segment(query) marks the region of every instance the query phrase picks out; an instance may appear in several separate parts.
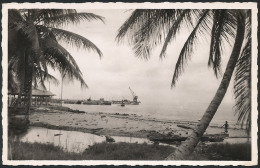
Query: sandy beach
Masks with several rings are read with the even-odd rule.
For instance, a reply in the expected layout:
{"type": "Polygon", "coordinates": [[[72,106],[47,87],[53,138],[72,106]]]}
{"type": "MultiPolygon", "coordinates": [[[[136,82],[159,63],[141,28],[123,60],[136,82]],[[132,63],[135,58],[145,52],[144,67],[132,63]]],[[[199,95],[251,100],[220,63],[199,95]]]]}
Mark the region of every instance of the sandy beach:
{"type": "MultiPolygon", "coordinates": [[[[159,133],[164,134],[173,133],[185,137],[191,133],[191,129],[187,129],[179,127],[180,124],[192,127],[196,126],[196,122],[181,121],[167,120],[160,120],[153,118],[147,118],[149,117],[134,114],[118,113],[111,114],[105,113],[92,113],[74,110],[67,108],[58,108],[51,106],[52,107],[37,108],[33,110],[30,116],[30,124],[33,126],[38,126],[51,128],[55,129],[70,130],[92,133],[100,135],[121,136],[135,137],[142,138],[146,138],[150,133],[155,131],[159,133]]],[[[245,131],[241,129],[235,128],[230,128],[228,134],[229,132],[229,137],[245,137],[247,136],[245,131]]],[[[224,128],[213,126],[209,126],[205,134],[218,134],[223,132],[224,128]]]]}

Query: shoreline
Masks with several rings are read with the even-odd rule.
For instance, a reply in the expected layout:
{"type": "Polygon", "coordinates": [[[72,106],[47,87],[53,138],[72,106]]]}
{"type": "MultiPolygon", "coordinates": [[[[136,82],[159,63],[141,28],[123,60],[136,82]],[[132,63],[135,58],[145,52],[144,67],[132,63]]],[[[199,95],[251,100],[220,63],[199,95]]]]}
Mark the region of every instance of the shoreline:
{"type": "MultiPolygon", "coordinates": [[[[182,121],[172,120],[174,121],[151,118],[148,118],[134,114],[104,113],[101,112],[97,113],[74,110],[67,107],[51,106],[45,107],[33,108],[30,117],[30,125],[33,126],[48,128],[53,129],[60,129],[70,131],[76,131],[95,134],[97,135],[120,136],[142,138],[146,138],[150,133],[155,132],[162,134],[174,133],[180,136],[185,137],[189,136],[192,130],[179,127],[179,124],[185,124],[191,127],[195,126],[197,122],[191,121],[182,121]]],[[[230,128],[229,131],[230,137],[236,138],[243,137],[247,137],[245,130],[234,128],[230,128]]],[[[205,134],[216,134],[220,133],[224,131],[224,129],[216,126],[209,126],[205,134]]]]}

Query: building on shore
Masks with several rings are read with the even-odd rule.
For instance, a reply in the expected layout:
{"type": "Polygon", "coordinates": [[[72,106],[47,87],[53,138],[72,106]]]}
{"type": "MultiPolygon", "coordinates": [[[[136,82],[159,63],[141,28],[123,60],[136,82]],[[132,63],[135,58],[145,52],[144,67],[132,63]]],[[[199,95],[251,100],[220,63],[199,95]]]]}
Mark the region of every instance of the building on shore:
{"type": "MultiPolygon", "coordinates": [[[[51,100],[52,96],[54,96],[56,95],[50,92],[51,91],[36,89],[32,89],[31,105],[34,106],[45,106],[49,105],[49,104],[51,100]]],[[[8,92],[8,105],[9,107],[14,105],[18,100],[19,92],[8,92]]],[[[23,93],[21,96],[21,105],[24,105],[25,101],[24,103],[25,98],[23,93]]]]}

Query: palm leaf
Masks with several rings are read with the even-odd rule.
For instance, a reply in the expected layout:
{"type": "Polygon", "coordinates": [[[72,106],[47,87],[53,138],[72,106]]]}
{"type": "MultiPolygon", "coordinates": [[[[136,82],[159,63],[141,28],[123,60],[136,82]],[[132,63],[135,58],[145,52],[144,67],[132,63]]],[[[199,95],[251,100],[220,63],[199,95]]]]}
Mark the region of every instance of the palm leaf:
{"type": "Polygon", "coordinates": [[[165,10],[153,10],[155,9],[150,10],[144,9],[146,10],[135,10],[126,22],[121,26],[119,30],[116,38],[117,42],[123,41],[124,37],[128,36],[128,41],[131,46],[132,44],[136,56],[141,58],[148,59],[153,48],[159,44],[161,43],[161,39],[165,36],[166,32],[168,32],[169,26],[174,18],[176,14],[176,10],[169,9],[165,10]]]}
{"type": "MultiPolygon", "coordinates": [[[[119,42],[123,40],[123,38],[127,36],[127,34],[129,34],[134,31],[135,32],[137,32],[140,28],[143,23],[144,25],[144,23],[148,17],[150,10],[146,10],[138,9],[139,10],[134,10],[129,18],[125,21],[123,25],[119,28],[118,33],[116,37],[116,40],[119,42]]],[[[130,38],[133,38],[131,37],[133,36],[129,35],[130,38]]],[[[132,34],[134,34],[133,32],[132,34]]],[[[130,39],[129,41],[131,41],[130,39]]]]}
{"type": "Polygon", "coordinates": [[[214,14],[213,25],[211,33],[211,37],[210,52],[208,64],[209,66],[213,66],[213,69],[216,76],[217,77],[221,70],[220,69],[221,60],[222,44],[221,33],[223,33],[223,28],[224,22],[225,16],[224,18],[225,12],[227,10],[215,10],[214,14]]]}
{"type": "Polygon", "coordinates": [[[165,52],[167,48],[168,45],[175,36],[176,34],[179,30],[183,21],[188,19],[185,19],[185,17],[190,17],[190,10],[183,10],[177,17],[176,19],[169,30],[169,31],[165,40],[164,43],[163,47],[160,54],[160,58],[165,57],[165,52]]]}
{"type": "Polygon", "coordinates": [[[221,57],[223,50],[223,46],[224,40],[230,43],[230,39],[235,37],[234,35],[235,19],[228,15],[230,15],[227,10],[221,10],[217,9],[219,10],[213,10],[213,24],[211,34],[210,54],[209,57],[208,65],[213,67],[214,72],[216,77],[218,77],[221,73],[221,57]]]}
{"type": "Polygon", "coordinates": [[[64,30],[56,28],[51,28],[51,32],[55,35],[57,40],[64,41],[69,44],[73,46],[74,45],[79,48],[82,48],[95,51],[98,53],[100,57],[102,57],[102,53],[98,47],[96,45],[86,38],[75,33],[73,33],[69,31],[64,30]]]}
{"type": "Polygon", "coordinates": [[[176,64],[174,73],[172,81],[171,87],[175,86],[177,80],[180,74],[183,72],[184,68],[184,64],[187,59],[190,58],[191,55],[193,51],[193,47],[195,46],[197,38],[197,33],[205,33],[205,29],[207,31],[210,29],[208,23],[210,22],[208,19],[209,15],[209,10],[204,10],[200,13],[201,15],[197,23],[197,24],[189,36],[184,45],[182,49],[176,64]]]}
{"type": "Polygon", "coordinates": [[[75,70],[78,68],[76,68],[66,59],[64,55],[57,50],[53,48],[49,48],[49,49],[45,51],[46,60],[49,62],[50,62],[55,65],[54,68],[59,70],[62,75],[67,77],[72,80],[74,79],[78,80],[81,84],[81,87],[88,87],[83,78],[81,74],[78,70],[75,70]],[[58,59],[59,61],[59,62],[57,61],[58,59]]]}
{"type": "Polygon", "coordinates": [[[146,22],[145,21],[143,25],[141,25],[140,30],[135,31],[133,37],[132,43],[134,51],[136,56],[141,58],[148,59],[150,56],[151,51],[159,44],[161,43],[161,39],[164,38],[165,35],[168,30],[169,26],[174,18],[177,12],[176,10],[148,10],[148,18],[146,22]]]}
{"type": "Polygon", "coordinates": [[[20,10],[14,9],[9,9],[8,12],[8,25],[15,24],[20,22],[24,22],[25,21],[20,12],[18,11],[20,10]]]}
{"type": "MultiPolygon", "coordinates": [[[[80,68],[78,66],[75,60],[71,54],[63,47],[58,43],[50,38],[44,38],[46,39],[42,39],[41,43],[42,43],[43,52],[47,51],[45,50],[50,50],[50,49],[58,53],[63,56],[66,61],[70,63],[69,64],[73,65],[77,71],[81,74],[80,68]]],[[[57,61],[59,61],[58,59],[57,61]]]]}
{"type": "Polygon", "coordinates": [[[103,22],[104,22],[104,18],[98,15],[91,13],[77,13],[76,10],[69,10],[71,11],[65,10],[55,10],[53,11],[52,9],[47,11],[44,10],[44,11],[40,18],[42,18],[41,21],[42,23],[43,21],[43,25],[51,27],[56,27],[65,26],[71,23],[74,24],[78,24],[82,21],[86,21],[99,20],[103,22]]]}
{"type": "Polygon", "coordinates": [[[61,74],[65,74],[67,76],[71,79],[75,79],[80,81],[82,86],[83,87],[87,87],[87,85],[82,77],[82,74],[76,62],[69,52],[60,45],[53,40],[49,38],[46,38],[42,43],[44,44],[43,49],[43,50],[47,64],[48,65],[50,65],[53,69],[57,69],[59,70],[61,74]]]}
{"type": "Polygon", "coordinates": [[[234,91],[236,102],[235,106],[236,114],[238,114],[238,123],[240,123],[242,127],[245,125],[248,132],[250,132],[251,126],[251,38],[249,38],[236,65],[235,77],[234,80],[235,82],[234,87],[234,91]]]}
{"type": "Polygon", "coordinates": [[[74,9],[38,9],[40,10],[36,9],[29,10],[31,9],[27,10],[27,12],[30,12],[34,14],[34,21],[40,22],[46,18],[52,18],[66,14],[71,13],[76,13],[76,10],[74,9]]]}
{"type": "Polygon", "coordinates": [[[45,89],[46,89],[46,87],[44,83],[45,80],[50,81],[57,85],[58,83],[59,85],[59,81],[53,76],[47,72],[43,70],[39,67],[35,67],[34,70],[33,76],[34,82],[34,84],[33,82],[35,88],[37,88],[38,84],[39,85],[45,89]]]}

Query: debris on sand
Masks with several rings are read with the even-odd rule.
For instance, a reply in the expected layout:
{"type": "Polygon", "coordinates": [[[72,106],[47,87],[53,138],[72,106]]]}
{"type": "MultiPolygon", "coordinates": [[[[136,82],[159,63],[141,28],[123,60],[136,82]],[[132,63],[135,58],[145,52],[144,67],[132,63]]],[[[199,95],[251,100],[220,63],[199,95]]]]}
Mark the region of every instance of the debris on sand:
{"type": "Polygon", "coordinates": [[[113,138],[109,136],[105,136],[106,138],[106,142],[115,142],[114,138],[113,138]]]}

